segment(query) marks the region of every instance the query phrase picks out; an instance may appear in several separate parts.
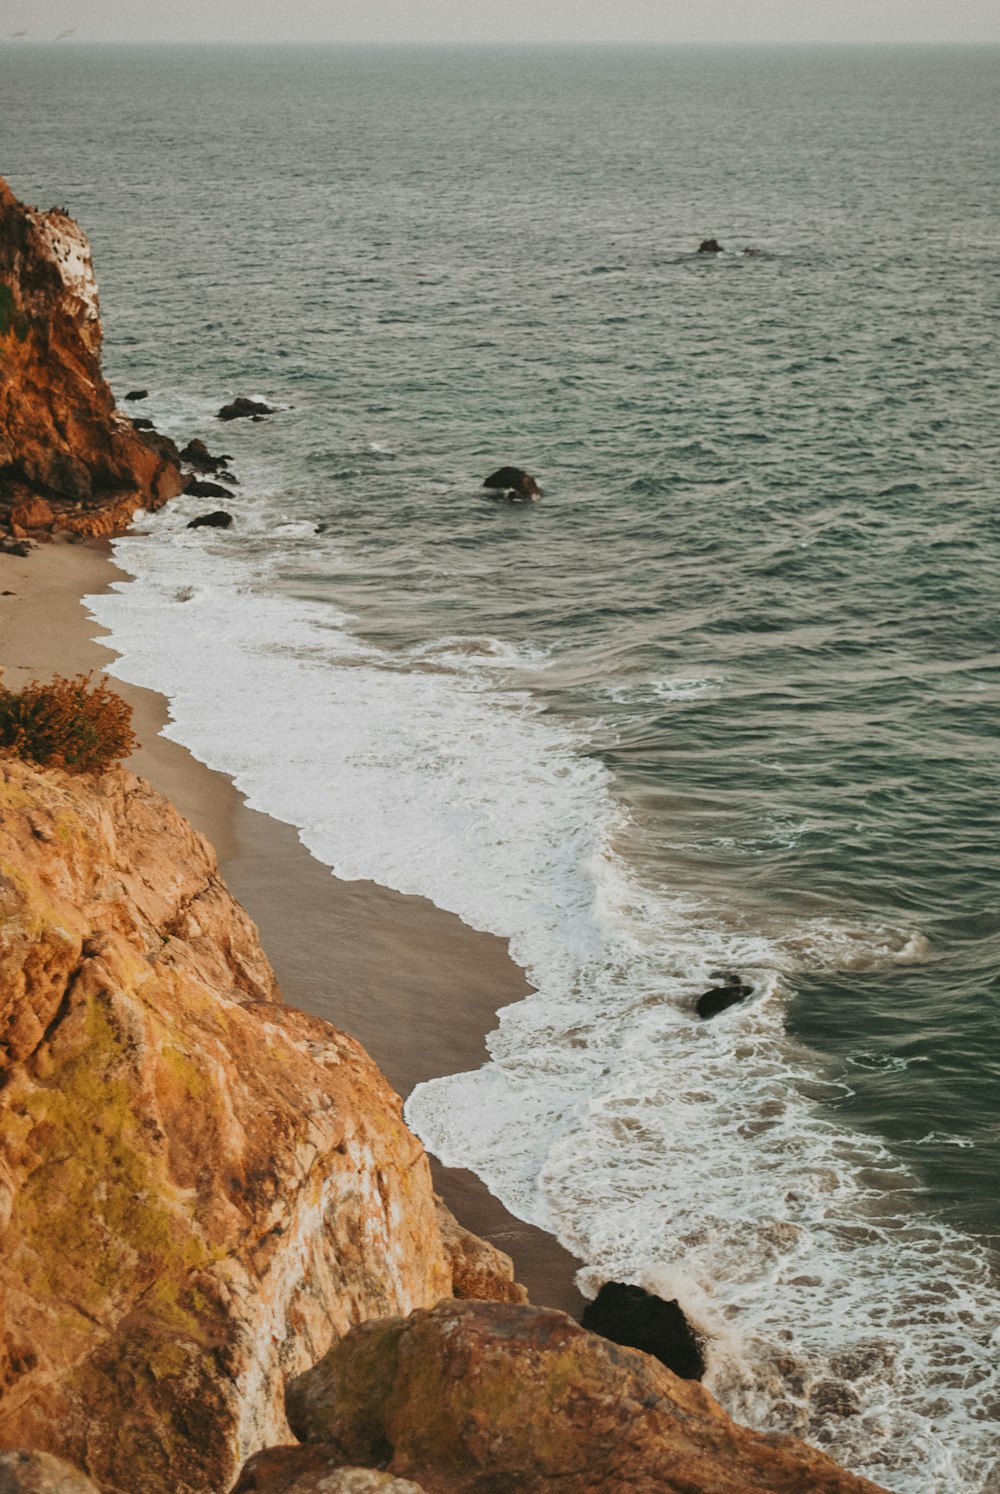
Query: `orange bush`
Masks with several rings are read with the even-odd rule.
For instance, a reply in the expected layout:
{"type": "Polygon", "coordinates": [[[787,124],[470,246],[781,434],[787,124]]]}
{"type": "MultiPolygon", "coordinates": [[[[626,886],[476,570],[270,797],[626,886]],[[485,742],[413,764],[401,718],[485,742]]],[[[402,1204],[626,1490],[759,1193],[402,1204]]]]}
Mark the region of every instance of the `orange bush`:
{"type": "Polygon", "coordinates": [[[90,674],[71,679],[57,676],[49,683],[32,682],[19,692],[0,687],[0,744],[18,756],[45,766],[58,767],[77,773],[99,773],[130,754],[137,744],[131,725],[132,708],[104,682],[90,688],[90,674]]]}

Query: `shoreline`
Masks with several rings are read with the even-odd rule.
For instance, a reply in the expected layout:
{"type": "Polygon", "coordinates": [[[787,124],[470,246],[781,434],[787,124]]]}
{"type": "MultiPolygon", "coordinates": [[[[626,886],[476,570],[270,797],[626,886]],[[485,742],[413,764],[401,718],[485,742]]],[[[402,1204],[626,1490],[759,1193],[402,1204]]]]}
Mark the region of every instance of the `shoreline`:
{"type": "MultiPolygon", "coordinates": [[[[140,744],[127,765],[166,795],[216,849],[222,877],[256,923],[287,1003],[324,1018],[360,1040],[403,1098],[423,1080],[482,1066],[486,1059],[485,1039],[499,1008],[521,999],[531,988],[501,939],[475,930],[423,898],[400,894],[371,882],[343,882],[304,848],[294,828],[249,807],[229,777],[200,763],[186,748],[159,734],[170,718],[166,697],[110,677],[114,688],[130,703],[140,744]]],[[[46,544],[24,559],[0,554],[0,654],[4,683],[16,689],[34,677],[102,671],[116,653],[100,640],[105,631],[85,611],[82,600],[128,575],[115,564],[107,541],[46,544]]],[[[559,1308],[578,1318],[584,1300],[572,1281],[579,1263],[550,1235],[513,1217],[471,1172],[443,1167],[431,1158],[436,1187],[463,1226],[493,1242],[513,1257],[517,1276],[536,1305],[559,1308]]]]}

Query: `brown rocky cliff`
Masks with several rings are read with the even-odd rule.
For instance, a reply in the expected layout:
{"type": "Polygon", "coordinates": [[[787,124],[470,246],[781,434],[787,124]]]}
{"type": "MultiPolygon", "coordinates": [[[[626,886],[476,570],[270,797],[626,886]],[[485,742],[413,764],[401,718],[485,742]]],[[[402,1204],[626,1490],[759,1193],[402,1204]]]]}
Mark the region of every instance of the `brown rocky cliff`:
{"type": "Polygon", "coordinates": [[[57,519],[64,527],[91,534],[124,528],[136,506],[157,507],[183,487],[178,466],[133,428],[129,420],[118,412],[100,367],[101,329],[97,289],[88,239],[72,218],[57,208],[45,213],[20,203],[0,178],[0,517],[34,527],[57,519]]]}
{"type": "Polygon", "coordinates": [[[224,1491],[249,1453],[289,1437],[282,1401],[284,1379],[307,1368],[352,1324],[431,1305],[452,1291],[451,1261],[440,1234],[426,1156],[403,1122],[398,1099],[360,1046],[323,1022],[282,1006],[254,928],[219,881],[212,850],[158,794],[122,769],[98,779],[40,771],[0,758],[0,1446],[40,1449],[67,1458],[108,1490],[224,1491]]]}

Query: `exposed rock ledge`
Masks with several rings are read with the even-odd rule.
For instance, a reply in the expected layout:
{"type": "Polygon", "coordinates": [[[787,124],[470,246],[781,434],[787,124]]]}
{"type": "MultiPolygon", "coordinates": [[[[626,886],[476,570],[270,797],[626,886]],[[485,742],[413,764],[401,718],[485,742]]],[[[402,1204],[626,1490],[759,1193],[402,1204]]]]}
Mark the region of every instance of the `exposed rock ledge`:
{"type": "Polygon", "coordinates": [[[745,1490],[870,1494],[874,1487],[792,1438],[766,1438],[734,1425],[702,1387],[680,1380],[653,1359],[595,1338],[562,1314],[526,1307],[506,1257],[459,1227],[433,1196],[425,1154],[402,1121],[399,1101],[360,1045],[323,1022],[283,1006],[254,927],[219,880],[213,850],[150,786],[119,768],[98,779],[39,771],[0,757],[0,1449],[0,1494],[226,1494],[247,1458],[239,1489],[267,1494],[372,1494],[630,1490],[637,1494],[741,1494],[745,1490]]]}
{"type": "Polygon", "coordinates": [[[57,208],[45,213],[20,203],[0,177],[0,518],[15,529],[48,527],[52,522],[85,535],[118,532],[127,526],[136,507],[157,507],[180,492],[183,484],[178,464],[118,411],[100,367],[102,332],[89,240],[73,219],[57,208]]]}

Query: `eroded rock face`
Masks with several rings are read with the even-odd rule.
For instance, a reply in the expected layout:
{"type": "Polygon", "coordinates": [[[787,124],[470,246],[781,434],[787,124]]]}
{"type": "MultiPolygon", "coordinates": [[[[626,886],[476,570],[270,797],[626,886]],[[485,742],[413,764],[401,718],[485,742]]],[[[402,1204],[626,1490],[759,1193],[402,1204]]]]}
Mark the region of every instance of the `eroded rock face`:
{"type": "Polygon", "coordinates": [[[282,1404],[283,1379],[308,1367],[352,1324],[431,1305],[451,1290],[451,1273],[438,1226],[426,1157],[402,1121],[398,1099],[360,1046],[319,1020],[282,1006],[255,930],[218,878],[214,853],[165,800],[124,770],[78,779],[0,759],[0,1445],[38,1449],[63,1456],[107,1489],[154,1494],[227,1489],[251,1452],[289,1437],[282,1404]]]}
{"type": "Polygon", "coordinates": [[[587,1332],[562,1313],[509,1304],[450,1301],[403,1319],[362,1324],[337,1343],[317,1366],[289,1384],[286,1406],[293,1431],[305,1442],[332,1443],[349,1460],[416,1480],[431,1494],[588,1494],[599,1489],[637,1494],[751,1494],[873,1494],[877,1486],[845,1472],[824,1455],[789,1437],[764,1436],[735,1425],[700,1384],[680,1379],[646,1354],[614,1345],[587,1332]]]}
{"type": "Polygon", "coordinates": [[[53,506],[60,525],[86,533],[109,532],[125,526],[137,506],[156,507],[181,491],[182,482],[177,465],[148,444],[116,407],[100,369],[102,330],[89,241],[74,220],[57,208],[45,213],[20,203],[0,178],[0,518],[14,506],[40,497],[53,506]]]}
{"type": "Polygon", "coordinates": [[[267,1450],[255,1456],[244,1468],[232,1494],[425,1494],[418,1484],[369,1468],[345,1466],[338,1448],[328,1445],[298,1446],[294,1445],[267,1450]]]}

